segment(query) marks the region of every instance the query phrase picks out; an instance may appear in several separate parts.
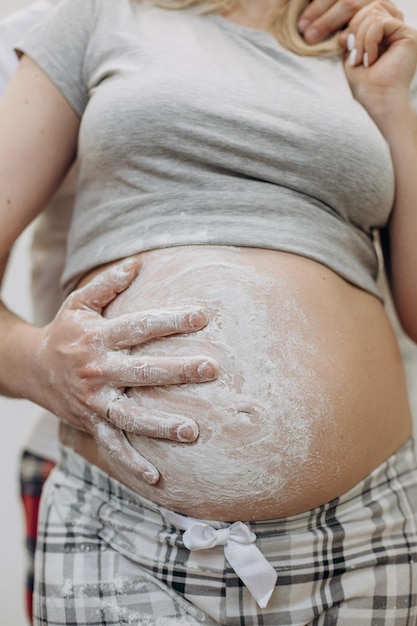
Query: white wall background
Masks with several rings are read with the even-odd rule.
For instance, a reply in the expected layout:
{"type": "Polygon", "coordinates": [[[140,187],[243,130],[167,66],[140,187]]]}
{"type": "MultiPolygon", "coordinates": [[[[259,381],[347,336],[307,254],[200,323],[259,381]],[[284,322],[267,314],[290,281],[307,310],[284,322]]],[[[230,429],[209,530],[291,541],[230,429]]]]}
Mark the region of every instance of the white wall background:
{"type": "MultiPolygon", "coordinates": [[[[36,416],[36,407],[27,402],[0,398],[0,417],[3,428],[3,435],[0,439],[1,507],[0,520],[0,626],[27,626],[24,611],[23,581],[24,573],[23,530],[21,510],[18,495],[18,461],[20,453],[36,416]]],[[[8,304],[25,317],[30,317],[30,307],[28,289],[28,262],[27,258],[28,234],[24,234],[15,249],[6,279],[5,296],[8,304]]],[[[417,0],[397,0],[397,4],[410,22],[417,26],[417,0]]],[[[0,0],[0,19],[12,12],[31,3],[32,0],[0,0]]]]}

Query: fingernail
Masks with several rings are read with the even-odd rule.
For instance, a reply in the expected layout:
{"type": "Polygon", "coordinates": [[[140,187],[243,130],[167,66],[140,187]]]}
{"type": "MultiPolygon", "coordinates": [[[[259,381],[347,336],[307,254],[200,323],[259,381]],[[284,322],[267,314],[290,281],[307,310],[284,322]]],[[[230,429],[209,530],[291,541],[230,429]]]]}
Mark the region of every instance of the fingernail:
{"type": "Polygon", "coordinates": [[[354,48],[350,53],[348,61],[350,66],[355,66],[357,57],[357,49],[354,48]]]}
{"type": "Polygon", "coordinates": [[[159,479],[159,474],[157,471],[147,470],[143,475],[143,479],[150,484],[155,484],[159,479]]]}
{"type": "Polygon", "coordinates": [[[200,363],[197,370],[200,376],[202,381],[211,381],[216,379],[218,374],[217,365],[212,361],[207,360],[200,363]]]}
{"type": "Polygon", "coordinates": [[[307,42],[308,43],[313,44],[317,42],[321,39],[321,37],[320,33],[316,28],[312,27],[313,28],[307,28],[304,33],[304,38],[307,42]]]}
{"type": "Polygon", "coordinates": [[[369,56],[367,52],[365,52],[363,56],[363,66],[366,68],[370,67],[369,66],[369,56]]]}
{"type": "Polygon", "coordinates": [[[135,268],[137,267],[138,263],[136,259],[132,257],[125,258],[121,263],[117,264],[117,262],[114,266],[115,268],[119,267],[125,269],[129,271],[130,269],[135,268]]]}
{"type": "Polygon", "coordinates": [[[194,425],[188,423],[182,425],[178,427],[177,432],[177,437],[178,441],[183,442],[194,442],[197,438],[199,433],[198,428],[196,424],[194,425]]]}
{"type": "Polygon", "coordinates": [[[121,278],[134,277],[138,272],[138,264],[136,260],[132,258],[128,258],[120,263],[113,266],[110,269],[117,278],[121,278]]]}
{"type": "Polygon", "coordinates": [[[206,325],[208,321],[207,315],[202,310],[198,310],[196,311],[188,314],[188,322],[191,328],[200,329],[206,325]]]}
{"type": "Polygon", "coordinates": [[[310,20],[306,18],[303,17],[299,20],[298,24],[298,28],[301,33],[303,33],[310,23],[310,20]]]}
{"type": "Polygon", "coordinates": [[[348,37],[347,38],[347,49],[349,52],[353,51],[353,50],[355,46],[355,36],[353,33],[349,33],[348,37]]]}

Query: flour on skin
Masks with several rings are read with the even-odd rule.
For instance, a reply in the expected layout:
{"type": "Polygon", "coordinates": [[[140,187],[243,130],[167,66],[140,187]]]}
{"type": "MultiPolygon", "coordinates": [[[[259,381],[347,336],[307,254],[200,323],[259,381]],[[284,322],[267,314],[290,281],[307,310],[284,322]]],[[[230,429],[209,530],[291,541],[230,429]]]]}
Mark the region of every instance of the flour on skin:
{"type": "Polygon", "coordinates": [[[154,412],[179,415],[196,420],[200,435],[194,444],[182,444],[129,435],[132,445],[160,471],[161,478],[156,487],[141,486],[141,493],[164,506],[180,510],[179,504],[192,507],[196,517],[208,507],[221,519],[228,507],[244,502],[249,515],[255,515],[260,502],[283,497],[296,468],[304,464],[309,457],[312,433],[318,420],[331,412],[315,363],[321,357],[309,331],[309,321],[285,272],[270,269],[263,259],[258,263],[256,250],[223,247],[195,247],[166,249],[155,266],[152,253],[146,254],[138,280],[108,308],[110,317],[123,313],[151,308],[198,306],[207,313],[209,321],[204,329],[195,333],[155,340],[133,350],[131,354],[190,356],[208,355],[218,363],[220,372],[217,380],[209,383],[134,389],[129,390],[145,414],[154,412]]]}

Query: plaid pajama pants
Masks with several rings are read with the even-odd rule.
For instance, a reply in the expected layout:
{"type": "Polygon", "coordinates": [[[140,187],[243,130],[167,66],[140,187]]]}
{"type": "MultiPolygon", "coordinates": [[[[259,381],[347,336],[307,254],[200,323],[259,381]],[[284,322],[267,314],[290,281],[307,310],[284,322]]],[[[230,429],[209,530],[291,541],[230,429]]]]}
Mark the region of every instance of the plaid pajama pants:
{"type": "MultiPolygon", "coordinates": [[[[60,465],[50,475],[42,499],[36,560],[34,626],[108,626],[130,624],[153,626],[194,626],[201,625],[252,626],[323,625],[354,626],[417,626],[417,467],[414,444],[411,440],[364,480],[339,498],[305,513],[285,518],[246,524],[257,536],[256,544],[278,573],[277,583],[267,607],[262,610],[225,559],[223,546],[191,552],[185,548],[181,532],[167,522],[158,506],[132,492],[68,449],[64,449],[60,465]]],[[[215,528],[225,528],[229,524],[209,521],[215,528]]]]}
{"type": "Polygon", "coordinates": [[[33,591],[34,579],[34,559],[36,544],[39,505],[43,486],[50,473],[55,465],[53,461],[35,455],[30,452],[25,450],[22,454],[20,461],[20,494],[23,507],[25,522],[26,544],[26,588],[25,590],[26,610],[30,623],[32,623],[33,591]]]}

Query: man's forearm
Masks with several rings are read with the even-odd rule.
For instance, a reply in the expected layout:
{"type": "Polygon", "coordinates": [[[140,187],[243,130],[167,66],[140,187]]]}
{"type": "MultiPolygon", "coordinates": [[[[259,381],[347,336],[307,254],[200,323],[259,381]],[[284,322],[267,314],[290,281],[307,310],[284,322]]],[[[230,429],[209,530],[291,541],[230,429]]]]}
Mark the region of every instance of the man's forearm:
{"type": "Polygon", "coordinates": [[[35,337],[39,330],[32,326],[12,312],[0,300],[0,394],[9,397],[30,399],[36,402],[36,386],[31,371],[31,365],[36,361],[34,352],[36,344],[35,337]]]}

